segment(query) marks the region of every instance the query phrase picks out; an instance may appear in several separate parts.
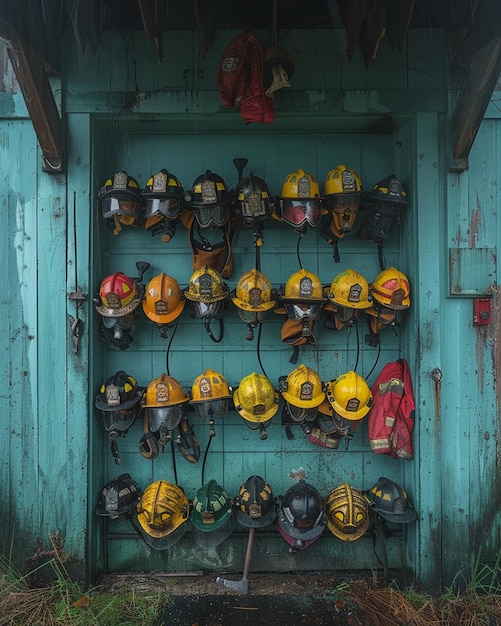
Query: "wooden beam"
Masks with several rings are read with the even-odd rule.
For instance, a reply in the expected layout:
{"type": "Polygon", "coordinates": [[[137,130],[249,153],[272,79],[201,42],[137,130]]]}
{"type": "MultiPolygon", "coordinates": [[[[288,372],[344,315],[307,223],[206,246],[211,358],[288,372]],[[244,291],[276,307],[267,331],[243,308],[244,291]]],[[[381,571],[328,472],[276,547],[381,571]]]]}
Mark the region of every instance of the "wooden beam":
{"type": "Polygon", "coordinates": [[[0,41],[5,45],[18,82],[20,87],[42,151],[43,163],[43,170],[49,173],[60,173],[63,168],[62,143],[62,124],[43,60],[17,33],[7,22],[0,18],[0,41]]]}
{"type": "Polygon", "coordinates": [[[501,37],[495,37],[474,56],[469,67],[469,72],[461,92],[452,123],[452,152],[454,161],[467,159],[478,130],[490,100],[501,71],[501,37]]]}

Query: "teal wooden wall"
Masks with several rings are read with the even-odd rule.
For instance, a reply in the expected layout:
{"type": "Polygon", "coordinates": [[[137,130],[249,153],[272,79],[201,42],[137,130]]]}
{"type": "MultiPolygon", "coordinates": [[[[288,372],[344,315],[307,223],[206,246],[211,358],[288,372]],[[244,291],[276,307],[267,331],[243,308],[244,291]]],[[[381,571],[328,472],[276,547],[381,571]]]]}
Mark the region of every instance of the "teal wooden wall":
{"type": "MultiPolygon", "coordinates": [[[[95,197],[104,180],[122,168],[144,185],[150,174],[166,166],[188,187],[207,167],[223,176],[231,188],[238,182],[233,157],[249,158],[247,170],[263,177],[277,196],[286,175],[300,167],[314,173],[322,186],[326,173],[340,162],[358,169],[365,189],[392,172],[403,180],[412,203],[404,225],[385,247],[387,266],[394,264],[410,277],[413,305],[397,338],[383,331],[381,355],[365,343],[362,324],[357,371],[372,381],[385,363],[404,355],[410,363],[417,405],[414,461],[404,462],[370,453],[365,424],[345,450],[331,451],[310,444],[298,428],[290,442],[276,414],[265,443],[232,412],[219,423],[207,457],[205,477],[220,480],[232,495],[251,473],[264,475],[278,496],[292,484],[290,472],[302,467],[323,495],[345,480],[364,490],[383,474],[405,485],[419,513],[419,523],[396,531],[389,544],[391,566],[404,569],[424,585],[450,584],[458,570],[474,560],[480,547],[490,559],[498,548],[499,519],[498,464],[494,445],[499,433],[496,380],[498,317],[490,327],[474,328],[471,323],[472,297],[449,295],[449,250],[483,250],[484,266],[459,277],[466,283],[485,284],[483,268],[492,268],[497,239],[496,159],[499,149],[497,120],[485,120],[475,144],[468,173],[448,174],[448,87],[443,42],[438,32],[411,33],[403,56],[383,45],[369,70],[358,56],[346,64],[344,33],[301,31],[284,34],[283,44],[292,51],[296,65],[292,88],[276,93],[276,123],[267,127],[244,126],[237,111],[225,111],[216,93],[217,68],[223,49],[236,33],[220,31],[206,59],[198,57],[196,38],[190,33],[169,33],[162,65],[156,62],[153,46],[139,33],[135,38],[107,35],[95,56],[68,50],[59,92],[67,136],[68,174],[52,178],[42,172],[35,136],[18,94],[3,94],[0,158],[6,186],[0,192],[8,227],[1,241],[9,271],[3,274],[2,346],[4,379],[10,381],[8,418],[3,421],[5,455],[0,467],[7,490],[3,543],[22,559],[30,554],[30,538],[60,531],[69,549],[94,578],[100,572],[153,569],[241,570],[247,532],[237,530],[222,546],[203,554],[193,548],[189,534],[166,553],[151,553],[125,521],[103,521],[92,513],[102,484],[126,470],[144,487],[159,477],[174,481],[174,458],[179,482],[191,499],[201,484],[201,460],[193,466],[168,448],[152,463],[137,452],[142,429],[138,421],[119,442],[122,464],[114,464],[99,414],[93,408],[94,395],[103,378],[123,368],[145,386],[164,371],[166,342],[145,316],[137,316],[132,347],[123,352],[103,344],[98,334],[99,319],[90,302],[103,277],[117,269],[134,276],[136,260],[151,262],[146,281],[164,270],[186,287],[193,270],[186,231],[181,225],[169,245],[141,230],[124,230],[115,238],[101,219],[95,197]],[[78,353],[74,354],[70,326],[77,313],[85,326],[78,353]],[[66,296],[77,289],[89,295],[79,310],[66,296]],[[438,368],[443,376],[438,384],[430,374],[438,368]],[[36,486],[34,492],[23,489],[27,480],[36,486]]],[[[225,314],[225,336],[221,346],[211,342],[187,306],[181,317],[169,354],[170,373],[188,390],[196,377],[209,367],[221,372],[232,385],[259,367],[255,342],[244,341],[245,327],[231,307],[225,314]]],[[[370,536],[348,545],[327,533],[306,551],[292,557],[279,535],[269,530],[259,533],[252,564],[253,570],[377,568],[370,536]]],[[[376,247],[347,235],[340,245],[341,263],[334,264],[331,250],[315,230],[307,232],[300,246],[302,264],[328,284],[343,268],[352,267],[372,281],[379,272],[376,247]]],[[[318,347],[302,349],[299,360],[316,369],[325,381],[357,364],[356,336],[327,330],[317,323],[318,347]]],[[[295,231],[271,221],[265,225],[262,268],[276,287],[298,268],[295,231]]],[[[267,374],[275,384],[295,366],[289,363],[290,349],[280,341],[281,317],[274,315],[264,324],[260,355],[267,374]]],[[[234,237],[232,286],[255,263],[251,231],[243,229],[234,237]]],[[[189,415],[204,454],[209,426],[189,415]]]]}

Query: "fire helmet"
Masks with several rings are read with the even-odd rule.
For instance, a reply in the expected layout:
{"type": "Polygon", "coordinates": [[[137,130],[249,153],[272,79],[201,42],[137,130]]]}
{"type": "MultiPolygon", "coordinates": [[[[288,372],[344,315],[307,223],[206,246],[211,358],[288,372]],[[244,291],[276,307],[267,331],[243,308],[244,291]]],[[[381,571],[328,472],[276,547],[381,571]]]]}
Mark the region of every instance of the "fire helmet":
{"type": "Polygon", "coordinates": [[[261,221],[271,215],[272,209],[274,205],[274,201],[267,184],[263,179],[250,173],[239,182],[235,190],[234,207],[235,213],[242,218],[244,226],[252,227],[257,222],[261,221]]]}
{"type": "Polygon", "coordinates": [[[319,185],[315,177],[302,169],[297,170],[286,177],[282,186],[280,201],[281,203],[281,216],[282,220],[297,230],[302,230],[307,227],[316,227],[319,223],[323,214],[328,212],[322,208],[319,185]]]}
{"type": "Polygon", "coordinates": [[[367,530],[369,526],[369,516],[367,503],[362,493],[357,489],[346,483],[343,484],[331,490],[325,499],[325,509],[327,517],[327,525],[330,531],[338,538],[344,541],[350,542],[359,539],[367,530]]]}
{"type": "Polygon", "coordinates": [[[352,309],[365,309],[371,307],[371,300],[368,283],[363,275],[351,269],[346,269],[334,278],[329,288],[325,290],[328,300],[338,307],[344,307],[352,309]]]}
{"type": "Polygon", "coordinates": [[[392,174],[374,185],[369,195],[371,201],[386,203],[384,202],[397,203],[405,205],[408,205],[407,193],[403,190],[401,182],[396,176],[392,174]]]}
{"type": "Polygon", "coordinates": [[[201,228],[222,227],[226,225],[229,219],[229,209],[232,198],[228,190],[224,179],[219,175],[207,170],[205,174],[201,174],[194,182],[190,193],[185,194],[185,199],[188,206],[194,211],[197,222],[201,228]]]}
{"type": "Polygon", "coordinates": [[[276,524],[282,535],[291,545],[290,552],[296,552],[302,550],[314,540],[320,537],[326,526],[327,521],[324,511],[324,500],[316,488],[301,479],[297,484],[290,487],[281,500],[276,524]]]}
{"type": "Polygon", "coordinates": [[[180,287],[176,279],[162,272],[150,280],[145,291],[145,298],[142,303],[143,310],[146,316],[152,321],[157,324],[164,325],[171,323],[181,315],[186,303],[180,287]]]}
{"type": "Polygon", "coordinates": [[[335,233],[338,237],[343,237],[345,233],[350,232],[352,228],[359,210],[362,187],[361,180],[356,171],[342,164],[329,171],[326,177],[324,185],[324,193],[325,203],[330,210],[332,214],[335,233]]]}
{"type": "Polygon", "coordinates": [[[372,297],[375,303],[394,310],[403,310],[410,307],[410,284],[408,279],[405,274],[393,267],[391,267],[383,270],[369,286],[372,297]]]}
{"type": "Polygon", "coordinates": [[[242,379],[239,385],[233,394],[233,399],[236,411],[247,421],[254,423],[260,423],[268,421],[274,416],[278,409],[279,396],[272,383],[266,376],[256,373],[251,373],[242,379]]]}
{"type": "Polygon", "coordinates": [[[226,490],[213,479],[198,490],[192,504],[192,508],[190,518],[194,528],[193,532],[195,541],[198,545],[204,548],[214,547],[218,545],[228,537],[233,530],[233,504],[226,490]]]}
{"type": "Polygon", "coordinates": [[[159,444],[164,445],[171,435],[171,433],[179,424],[183,416],[184,408],[189,400],[189,396],[184,392],[179,382],[174,378],[164,373],[159,377],[154,379],[147,387],[143,409],[147,409],[149,428],[152,433],[158,433],[159,437],[159,444]]]}
{"type": "MultiPolygon", "coordinates": [[[[319,318],[322,306],[326,301],[325,296],[324,298],[322,285],[318,276],[304,269],[301,269],[290,276],[285,285],[281,287],[281,292],[279,298],[280,303],[284,305],[285,311],[289,320],[296,322],[306,319],[316,320],[319,318]]],[[[277,313],[282,312],[278,308],[277,313]]]]}
{"type": "Polygon", "coordinates": [[[182,488],[175,484],[162,480],[157,480],[149,485],[144,491],[137,505],[137,515],[132,518],[134,526],[148,546],[156,550],[164,550],[176,543],[184,534],[189,514],[189,502],[182,488]]]}
{"type": "Polygon", "coordinates": [[[97,515],[109,517],[114,519],[135,509],[138,501],[141,495],[141,490],[137,483],[132,479],[128,473],[125,473],[112,480],[103,487],[95,511],[97,515]]]}
{"type": "Polygon", "coordinates": [[[141,195],[141,191],[137,180],[130,176],[125,171],[121,171],[114,174],[112,178],[107,179],[103,187],[100,188],[98,196],[102,215],[105,219],[113,219],[115,224],[114,234],[118,234],[121,229],[121,224],[134,227],[137,226],[138,221],[142,214],[143,206],[141,195]]]}
{"type": "Polygon", "coordinates": [[[400,523],[409,523],[415,521],[417,517],[417,513],[411,503],[405,490],[398,484],[385,477],[380,477],[370,490],[364,492],[364,496],[368,504],[370,509],[388,521],[400,523]]]}
{"type": "Polygon", "coordinates": [[[326,383],[326,395],[332,410],[347,420],[354,421],[362,419],[369,411],[373,402],[373,398],[371,390],[366,381],[358,374],[351,370],[326,383]]]}
{"type": "Polygon", "coordinates": [[[184,196],[184,191],[181,181],[173,174],[164,168],[149,177],[145,187],[141,193],[145,203],[145,216],[146,220],[145,227],[146,230],[151,230],[154,234],[163,222],[174,222],[179,216],[184,196]]]}
{"type": "Polygon", "coordinates": [[[97,312],[104,317],[121,317],[131,314],[138,306],[140,302],[140,296],[137,290],[135,281],[120,271],[112,274],[104,278],[100,286],[99,295],[101,303],[95,307],[97,312]]]}
{"type": "Polygon", "coordinates": [[[277,508],[271,487],[263,478],[257,475],[250,476],[241,486],[239,494],[235,500],[235,517],[239,524],[246,527],[263,527],[273,523],[277,516],[277,508]]]}
{"type": "Polygon", "coordinates": [[[324,386],[317,372],[311,368],[302,364],[296,368],[284,379],[280,380],[280,391],[287,404],[287,411],[295,422],[311,421],[315,418],[320,404],[324,401],[325,397],[324,386]]]}
{"type": "Polygon", "coordinates": [[[273,297],[271,284],[266,275],[256,269],[252,269],[242,275],[238,281],[235,290],[230,293],[231,299],[239,311],[239,316],[242,312],[244,322],[248,320],[245,316],[247,312],[253,313],[264,313],[270,310],[276,305],[276,301],[273,297]]]}
{"type": "Polygon", "coordinates": [[[204,373],[198,376],[195,380],[192,386],[190,405],[193,405],[197,414],[201,419],[205,419],[209,416],[214,415],[222,419],[227,414],[229,402],[231,395],[229,387],[224,377],[211,369],[206,369],[204,373]]]}
{"type": "Polygon", "coordinates": [[[206,265],[202,268],[197,270],[192,274],[188,288],[184,290],[186,298],[194,302],[201,302],[207,304],[223,300],[228,296],[228,289],[218,272],[214,269],[206,265]]]}
{"type": "Polygon", "coordinates": [[[101,386],[95,400],[95,407],[102,411],[105,428],[110,438],[115,439],[120,433],[126,433],[129,428],[134,422],[137,416],[139,407],[139,403],[144,393],[144,388],[138,386],[136,379],[129,375],[125,371],[121,370],[108,378],[101,386]]]}

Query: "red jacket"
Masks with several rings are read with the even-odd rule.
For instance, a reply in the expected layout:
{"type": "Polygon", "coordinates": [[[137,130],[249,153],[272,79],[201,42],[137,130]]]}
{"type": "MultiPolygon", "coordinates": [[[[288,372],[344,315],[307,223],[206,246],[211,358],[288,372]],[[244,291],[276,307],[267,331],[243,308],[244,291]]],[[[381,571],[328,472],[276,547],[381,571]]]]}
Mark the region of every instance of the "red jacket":
{"type": "Polygon", "coordinates": [[[218,71],[218,93],[224,105],[229,109],[239,108],[243,121],[247,124],[252,122],[265,124],[274,122],[275,118],[274,107],[271,98],[265,95],[263,83],[263,73],[264,63],[262,46],[253,34],[248,32],[243,32],[228,45],[223,54],[218,71]]]}
{"type": "Polygon", "coordinates": [[[388,454],[396,458],[411,460],[413,456],[412,432],[414,424],[415,404],[408,362],[402,358],[397,361],[388,363],[384,366],[371,389],[373,396],[373,404],[368,415],[368,431],[371,449],[374,453],[383,454],[388,454]]]}

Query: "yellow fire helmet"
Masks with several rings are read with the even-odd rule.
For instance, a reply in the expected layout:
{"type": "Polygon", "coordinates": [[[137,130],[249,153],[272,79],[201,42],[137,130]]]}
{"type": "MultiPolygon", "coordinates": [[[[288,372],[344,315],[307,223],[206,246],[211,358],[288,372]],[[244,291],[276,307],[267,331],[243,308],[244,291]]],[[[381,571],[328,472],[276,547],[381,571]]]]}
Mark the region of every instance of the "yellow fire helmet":
{"type": "Polygon", "coordinates": [[[313,369],[302,364],[290,372],[280,389],[282,395],[287,402],[296,407],[307,409],[318,407],[325,400],[324,386],[318,373],[313,369]]]}
{"type": "MultiPolygon", "coordinates": [[[[359,209],[360,197],[362,189],[361,179],[357,172],[353,169],[341,164],[327,173],[324,185],[324,196],[327,204],[333,212],[341,214],[352,214],[354,219],[359,209]]],[[[348,230],[351,230],[351,224],[350,226],[348,230]]]]}
{"type": "Polygon", "coordinates": [[[367,383],[362,377],[352,370],[338,376],[335,380],[326,382],[326,395],[332,410],[347,420],[354,421],[362,419],[369,411],[373,402],[373,398],[371,390],[367,383]]]}
{"type": "MultiPolygon", "coordinates": [[[[368,282],[363,275],[352,269],[346,269],[334,278],[329,288],[324,290],[328,300],[337,306],[355,309],[366,309],[370,307],[372,299],[369,294],[369,287],[368,282]]],[[[329,304],[325,306],[328,308],[329,304]]]]}
{"type": "Polygon", "coordinates": [[[242,275],[237,284],[235,290],[230,293],[231,301],[240,309],[249,312],[266,312],[273,308],[276,304],[276,300],[272,298],[272,291],[271,284],[266,275],[256,269],[251,269],[250,271],[242,275]]]}
{"type": "Polygon", "coordinates": [[[315,177],[301,168],[296,171],[288,175],[283,183],[280,200],[281,206],[281,214],[282,220],[296,229],[304,229],[308,226],[312,227],[316,227],[319,223],[323,215],[328,212],[322,208],[319,185],[315,177]]]}
{"type": "Polygon", "coordinates": [[[164,480],[157,480],[149,485],[144,491],[137,506],[137,517],[133,517],[134,525],[146,543],[155,550],[162,550],[168,548],[181,538],[187,528],[185,524],[189,516],[189,502],[182,488],[164,480]]]}
{"type": "Polygon", "coordinates": [[[410,284],[408,279],[405,274],[393,267],[389,267],[381,272],[369,286],[372,297],[378,303],[388,308],[398,310],[403,310],[410,307],[410,284]]]}
{"type": "Polygon", "coordinates": [[[253,423],[261,423],[269,420],[274,416],[278,409],[279,395],[268,378],[262,374],[252,373],[242,379],[238,387],[233,394],[233,399],[236,411],[246,420],[253,423]]]}
{"type": "Polygon", "coordinates": [[[228,406],[231,395],[229,387],[224,377],[211,369],[206,369],[204,373],[198,376],[193,383],[192,387],[190,404],[194,406],[196,412],[201,419],[204,419],[211,415],[215,415],[220,418],[224,417],[228,410],[228,406]]]}
{"type": "Polygon", "coordinates": [[[338,538],[344,541],[349,542],[359,539],[367,530],[369,526],[369,518],[368,505],[361,491],[353,487],[346,482],[330,491],[325,500],[325,511],[327,515],[327,525],[330,531],[338,538]]]}
{"type": "Polygon", "coordinates": [[[321,304],[325,302],[321,281],[314,273],[310,272],[305,269],[301,269],[290,276],[285,285],[280,296],[281,302],[295,302],[302,303],[321,304]]]}
{"type": "Polygon", "coordinates": [[[183,390],[179,382],[174,378],[165,373],[151,382],[146,390],[144,408],[152,408],[162,406],[171,406],[188,402],[190,398],[183,390]]]}
{"type": "Polygon", "coordinates": [[[201,302],[207,304],[223,300],[227,297],[229,289],[222,279],[218,271],[206,265],[204,267],[194,272],[191,277],[189,285],[184,291],[185,297],[189,300],[195,302],[201,302]]]}
{"type": "Polygon", "coordinates": [[[146,316],[152,321],[157,324],[168,324],[176,319],[181,315],[186,303],[179,285],[176,279],[162,272],[150,280],[145,291],[145,298],[142,303],[143,310],[146,316]]]}

